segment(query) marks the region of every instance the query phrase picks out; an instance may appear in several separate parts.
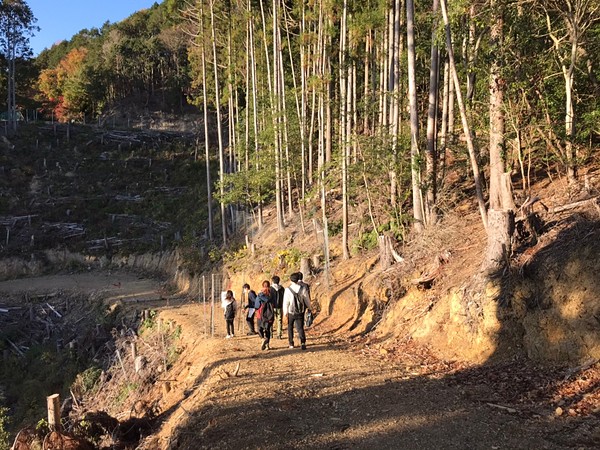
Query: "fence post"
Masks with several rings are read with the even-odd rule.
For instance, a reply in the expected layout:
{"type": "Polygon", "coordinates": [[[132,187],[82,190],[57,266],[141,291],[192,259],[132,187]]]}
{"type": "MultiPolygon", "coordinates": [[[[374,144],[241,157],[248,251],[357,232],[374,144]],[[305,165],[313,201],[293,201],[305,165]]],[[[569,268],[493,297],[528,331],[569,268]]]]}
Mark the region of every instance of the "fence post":
{"type": "Polygon", "coordinates": [[[53,431],[61,432],[60,411],[60,394],[54,394],[47,397],[47,406],[48,420],[49,428],[53,431]]]}
{"type": "Polygon", "coordinates": [[[204,328],[205,336],[209,335],[208,334],[208,321],[206,311],[206,278],[204,274],[202,278],[203,300],[203,310],[204,328]]]}
{"type": "Polygon", "coordinates": [[[214,337],[214,319],[215,299],[215,273],[211,274],[211,320],[210,318],[211,324],[211,337],[214,337]]]}

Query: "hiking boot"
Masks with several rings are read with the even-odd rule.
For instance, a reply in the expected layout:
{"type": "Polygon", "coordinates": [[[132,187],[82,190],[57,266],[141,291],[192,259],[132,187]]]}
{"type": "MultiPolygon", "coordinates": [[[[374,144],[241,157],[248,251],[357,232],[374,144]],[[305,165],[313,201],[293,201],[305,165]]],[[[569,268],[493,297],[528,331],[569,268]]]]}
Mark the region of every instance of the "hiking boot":
{"type": "Polygon", "coordinates": [[[302,350],[306,350],[307,349],[306,344],[302,344],[301,347],[302,350]]]}
{"type": "Polygon", "coordinates": [[[265,338],[261,346],[261,350],[264,350],[268,348],[268,342],[265,338]]]}

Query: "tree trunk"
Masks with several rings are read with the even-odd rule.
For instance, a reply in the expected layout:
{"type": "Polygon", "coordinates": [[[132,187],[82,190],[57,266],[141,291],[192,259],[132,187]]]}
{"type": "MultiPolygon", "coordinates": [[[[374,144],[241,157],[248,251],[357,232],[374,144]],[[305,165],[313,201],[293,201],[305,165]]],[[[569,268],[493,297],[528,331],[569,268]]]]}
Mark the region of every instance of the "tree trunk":
{"type": "MultiPolygon", "coordinates": [[[[218,67],[216,42],[216,27],[214,19],[214,2],[217,0],[211,0],[210,5],[211,28],[212,42],[215,91],[215,104],[217,120],[217,128],[219,149],[220,191],[222,198],[224,195],[224,184],[225,164],[224,146],[222,132],[222,124],[220,106],[220,90],[218,72],[218,67]]],[[[221,200],[220,205],[221,209],[222,239],[225,246],[227,243],[227,227],[226,210],[224,202],[221,200]]]]}
{"type": "Polygon", "coordinates": [[[451,33],[447,11],[446,0],[440,0],[440,2],[445,28],[447,49],[452,77],[453,79],[456,96],[456,100],[458,105],[468,150],[473,173],[477,199],[480,213],[484,227],[487,228],[487,214],[480,177],[479,165],[477,161],[475,148],[470,129],[466,113],[466,109],[462,98],[462,94],[456,68],[452,43],[451,33]]]}
{"type": "Polygon", "coordinates": [[[502,61],[503,19],[501,7],[496,0],[490,0],[491,11],[493,15],[490,33],[492,61],[490,66],[489,89],[490,93],[489,108],[490,125],[489,136],[490,184],[489,197],[490,207],[487,232],[488,240],[485,268],[492,271],[505,269],[510,257],[512,236],[514,229],[514,207],[510,174],[505,172],[505,163],[502,156],[504,147],[505,122],[504,111],[504,90],[505,82],[502,76],[501,59],[502,61]]]}
{"type": "MultiPolygon", "coordinates": [[[[208,237],[210,241],[214,241],[214,222],[213,213],[212,184],[210,168],[210,151],[209,153],[210,144],[208,120],[209,120],[208,111],[207,83],[206,70],[206,58],[205,41],[203,38],[202,43],[201,62],[203,93],[203,106],[205,153],[205,166],[206,174],[207,196],[208,228],[208,237]]],[[[200,17],[200,26],[204,34],[203,11],[201,8],[200,17]]]]}
{"type": "Polygon", "coordinates": [[[436,204],[437,174],[437,127],[438,105],[439,79],[439,50],[436,43],[437,25],[438,0],[433,0],[433,15],[431,55],[429,87],[429,94],[427,124],[426,175],[427,184],[426,191],[426,204],[425,211],[427,223],[434,224],[437,222],[436,204]]]}
{"type": "Polygon", "coordinates": [[[414,227],[417,232],[422,232],[426,223],[423,205],[421,186],[420,154],[419,145],[419,134],[418,111],[416,83],[416,60],[414,34],[414,0],[406,0],[407,27],[408,72],[409,90],[411,139],[411,164],[412,186],[413,210],[413,215],[415,222],[414,227]]]}
{"type": "Polygon", "coordinates": [[[347,168],[348,158],[348,143],[349,135],[347,125],[349,120],[348,113],[348,100],[349,96],[348,89],[348,71],[346,67],[346,56],[348,36],[347,25],[347,0],[343,0],[343,4],[341,24],[340,39],[339,61],[340,65],[339,72],[340,100],[340,143],[342,198],[342,252],[344,261],[349,259],[348,238],[348,172],[347,168]]]}
{"type": "Polygon", "coordinates": [[[515,224],[514,217],[514,212],[510,210],[506,211],[498,211],[491,208],[488,213],[488,223],[487,234],[488,238],[487,247],[483,268],[490,273],[497,273],[502,268],[507,267],[509,263],[508,259],[511,253],[510,244],[514,229],[515,224]]]}

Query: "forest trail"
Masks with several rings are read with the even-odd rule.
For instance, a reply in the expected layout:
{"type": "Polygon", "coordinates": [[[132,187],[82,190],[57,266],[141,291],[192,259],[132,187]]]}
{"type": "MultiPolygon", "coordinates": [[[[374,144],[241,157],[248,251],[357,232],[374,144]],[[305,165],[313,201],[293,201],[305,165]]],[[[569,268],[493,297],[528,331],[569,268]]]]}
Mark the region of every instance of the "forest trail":
{"type": "Polygon", "coordinates": [[[443,374],[433,373],[425,376],[411,372],[410,366],[390,364],[369,356],[336,337],[320,330],[318,325],[307,331],[307,351],[288,347],[287,338],[271,340],[271,350],[261,351],[261,338],[247,335],[245,329],[237,330],[235,339],[226,339],[221,310],[217,308],[215,338],[206,338],[203,332],[203,305],[189,305],[164,309],[159,313],[162,319],[180,324],[185,348],[180,361],[170,373],[174,392],[163,398],[160,430],[143,444],[143,449],[275,449],[279,448],[354,449],[495,449],[516,448],[545,449],[572,448],[573,444],[560,439],[559,429],[551,432],[548,417],[535,416],[495,405],[461,385],[449,382],[443,374]]]}
{"type": "MultiPolygon", "coordinates": [[[[491,404],[489,394],[480,386],[464,385],[454,382],[443,372],[414,371],[415,361],[405,364],[376,358],[362,346],[353,345],[318,324],[307,330],[308,349],[288,348],[287,338],[271,340],[271,350],[262,351],[260,337],[247,335],[240,318],[236,318],[236,338],[226,340],[222,311],[218,304],[215,313],[215,337],[207,336],[209,311],[205,304],[185,303],[168,305],[156,301],[159,321],[181,327],[179,359],[165,376],[165,380],[158,380],[142,402],[156,405],[156,430],[143,440],[137,449],[275,449],[279,448],[350,449],[484,449],[527,448],[531,449],[594,448],[587,441],[575,442],[562,433],[564,426],[547,414],[535,414],[491,404]],[[163,384],[168,378],[170,389],[166,391],[163,384]]],[[[160,283],[125,273],[93,274],[42,277],[0,283],[0,293],[28,292],[39,295],[58,289],[88,291],[104,291],[109,299],[135,300],[130,306],[135,307],[138,299],[160,300],[160,283]]]]}

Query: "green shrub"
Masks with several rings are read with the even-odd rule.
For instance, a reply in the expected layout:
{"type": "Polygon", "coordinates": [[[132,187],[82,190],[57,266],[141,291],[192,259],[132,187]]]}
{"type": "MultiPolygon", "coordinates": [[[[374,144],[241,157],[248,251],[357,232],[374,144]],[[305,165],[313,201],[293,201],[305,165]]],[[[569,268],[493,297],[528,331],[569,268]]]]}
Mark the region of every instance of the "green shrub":
{"type": "Polygon", "coordinates": [[[362,233],[358,238],[353,241],[352,246],[352,253],[357,254],[363,251],[368,251],[377,247],[378,243],[378,234],[376,230],[371,231],[366,233],[362,233]]]}
{"type": "Polygon", "coordinates": [[[102,369],[95,367],[91,367],[77,375],[74,383],[74,387],[81,396],[89,392],[94,388],[100,377],[102,373],[102,369]]]}
{"type": "Polygon", "coordinates": [[[285,249],[278,252],[275,259],[274,258],[273,265],[275,270],[281,268],[280,266],[282,265],[286,268],[299,268],[301,259],[306,255],[299,250],[295,248],[288,248],[290,249],[285,249]]]}
{"type": "Polygon", "coordinates": [[[328,222],[328,235],[329,237],[333,237],[340,234],[342,232],[343,226],[343,221],[339,220],[332,220],[328,222]]]}

